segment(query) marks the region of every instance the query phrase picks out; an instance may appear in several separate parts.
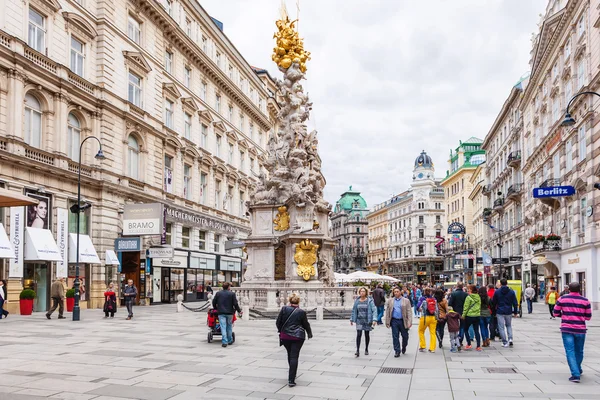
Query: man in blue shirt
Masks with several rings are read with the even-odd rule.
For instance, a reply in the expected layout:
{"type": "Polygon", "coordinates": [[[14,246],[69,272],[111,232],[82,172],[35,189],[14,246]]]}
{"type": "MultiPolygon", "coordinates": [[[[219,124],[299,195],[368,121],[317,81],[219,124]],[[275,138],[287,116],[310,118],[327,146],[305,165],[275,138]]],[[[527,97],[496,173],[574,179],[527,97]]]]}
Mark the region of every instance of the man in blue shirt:
{"type": "Polygon", "coordinates": [[[387,300],[385,314],[385,323],[387,328],[392,328],[392,337],[395,354],[394,357],[399,357],[401,352],[405,354],[409,336],[408,332],[412,325],[412,310],[410,302],[406,297],[403,297],[401,288],[397,287],[393,291],[393,297],[387,300]],[[402,335],[402,349],[400,346],[399,335],[402,335]]]}

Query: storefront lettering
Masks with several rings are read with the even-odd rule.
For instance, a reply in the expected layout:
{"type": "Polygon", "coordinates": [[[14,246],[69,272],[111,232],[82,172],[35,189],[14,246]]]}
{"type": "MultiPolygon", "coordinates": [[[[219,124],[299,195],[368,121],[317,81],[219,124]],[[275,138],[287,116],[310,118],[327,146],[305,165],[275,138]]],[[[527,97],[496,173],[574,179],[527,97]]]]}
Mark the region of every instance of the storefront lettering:
{"type": "Polygon", "coordinates": [[[580,261],[579,257],[571,259],[568,259],[568,264],[578,264],[580,261]]]}
{"type": "Polygon", "coordinates": [[[183,223],[190,223],[196,226],[226,233],[234,234],[238,234],[240,230],[239,228],[216,220],[199,215],[177,210],[167,207],[166,210],[167,215],[169,218],[177,220],[183,223]]]}

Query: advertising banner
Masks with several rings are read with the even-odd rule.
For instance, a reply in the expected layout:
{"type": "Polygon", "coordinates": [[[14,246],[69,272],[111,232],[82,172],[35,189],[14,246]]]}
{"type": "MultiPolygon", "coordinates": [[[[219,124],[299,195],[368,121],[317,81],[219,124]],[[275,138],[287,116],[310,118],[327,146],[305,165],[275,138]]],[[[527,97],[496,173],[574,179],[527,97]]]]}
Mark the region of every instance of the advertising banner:
{"type": "Polygon", "coordinates": [[[24,207],[10,207],[10,240],[14,249],[15,257],[10,259],[9,268],[9,278],[23,278],[23,272],[24,264],[23,257],[25,214],[24,207]]]}
{"type": "Polygon", "coordinates": [[[62,260],[57,262],[56,270],[56,274],[57,278],[64,277],[68,277],[68,209],[58,208],[57,211],[57,245],[59,249],[61,254],[62,260]]]}
{"type": "Polygon", "coordinates": [[[159,203],[151,203],[149,204],[127,204],[124,206],[123,221],[123,236],[156,235],[163,235],[163,205],[159,203]]]}

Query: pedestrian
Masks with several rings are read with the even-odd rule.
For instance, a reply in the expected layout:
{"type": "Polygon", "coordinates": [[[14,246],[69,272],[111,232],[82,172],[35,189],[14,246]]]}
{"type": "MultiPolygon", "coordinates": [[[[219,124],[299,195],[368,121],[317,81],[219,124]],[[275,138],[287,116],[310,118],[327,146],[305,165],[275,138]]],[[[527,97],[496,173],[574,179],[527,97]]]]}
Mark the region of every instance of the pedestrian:
{"type": "Polygon", "coordinates": [[[51,309],[46,313],[46,318],[51,320],[51,314],[55,311],[58,306],[59,310],[59,314],[58,319],[66,319],[63,315],[64,309],[64,300],[65,296],[64,283],[64,277],[56,279],[51,286],[51,298],[53,301],[53,305],[51,309]]]}
{"type": "Polygon", "coordinates": [[[132,279],[128,279],[127,284],[125,286],[123,291],[124,295],[125,304],[128,312],[128,316],[125,320],[131,320],[133,317],[133,305],[136,299],[137,295],[137,289],[134,284],[132,279]]]}
{"type": "Polygon", "coordinates": [[[437,301],[431,296],[431,289],[427,287],[424,290],[424,296],[418,301],[418,308],[422,316],[419,322],[419,351],[424,352],[426,347],[425,330],[429,330],[430,341],[429,352],[434,354],[436,346],[436,329],[439,312],[437,301]]]}
{"type": "Polygon", "coordinates": [[[1,320],[2,317],[7,318],[9,314],[9,312],[3,308],[4,302],[8,302],[7,297],[7,290],[6,281],[4,280],[0,280],[0,309],[1,313],[0,318],[1,320]]]}
{"type": "Polygon", "coordinates": [[[455,353],[459,351],[460,349],[459,335],[460,329],[461,315],[453,310],[452,306],[448,306],[448,311],[446,315],[446,319],[447,323],[450,340],[451,349],[450,352],[455,353]]]}
{"type": "Polygon", "coordinates": [[[500,282],[502,286],[494,293],[493,302],[495,306],[498,324],[498,329],[503,343],[503,347],[513,347],[512,317],[514,314],[515,318],[518,313],[518,304],[515,292],[507,286],[507,280],[503,278],[500,282]]]}
{"type": "Polygon", "coordinates": [[[417,305],[419,301],[422,296],[422,293],[420,288],[416,286],[413,286],[413,299],[414,315],[415,317],[420,318],[419,310],[418,309],[417,305]]]}
{"type": "Polygon", "coordinates": [[[114,318],[114,315],[117,310],[117,300],[113,282],[110,282],[107,288],[104,293],[105,302],[104,303],[103,309],[105,316],[104,318],[108,318],[110,313],[110,318],[114,318]]]}
{"type": "Polygon", "coordinates": [[[377,309],[372,298],[368,296],[369,294],[367,288],[363,286],[359,288],[358,292],[359,296],[355,302],[352,311],[350,323],[351,325],[356,324],[356,346],[357,350],[354,356],[359,357],[362,334],[364,331],[365,341],[365,355],[369,355],[368,348],[370,340],[370,332],[377,323],[377,309]]]}
{"type": "Polygon", "coordinates": [[[468,328],[473,327],[473,331],[477,344],[476,351],[482,351],[481,344],[481,338],[479,330],[481,307],[481,299],[478,293],[475,285],[468,285],[469,294],[464,303],[464,311],[462,315],[465,322],[465,326],[464,329],[467,341],[466,351],[472,348],[471,342],[472,338],[468,328]]]}
{"type": "Polygon", "coordinates": [[[392,329],[392,338],[394,350],[394,357],[399,357],[401,353],[405,355],[409,337],[409,330],[412,326],[412,308],[410,302],[406,296],[403,296],[401,288],[396,287],[393,291],[393,297],[387,300],[385,314],[385,326],[392,329]],[[402,347],[400,344],[399,335],[402,335],[402,347]]]}
{"type": "Polygon", "coordinates": [[[548,305],[550,314],[550,319],[555,319],[554,312],[555,305],[559,298],[559,295],[557,291],[556,292],[556,287],[552,286],[551,288],[550,286],[550,291],[546,294],[545,303],[548,305]]]}
{"type": "Polygon", "coordinates": [[[276,324],[280,340],[280,346],[283,345],[287,351],[289,368],[288,377],[288,386],[292,387],[296,386],[295,380],[297,373],[299,354],[306,338],[312,339],[312,330],[307,318],[306,312],[299,307],[300,297],[294,293],[289,298],[289,306],[284,306],[281,310],[276,321],[276,324]]]}
{"type": "MultiPolygon", "coordinates": [[[[468,294],[463,291],[463,282],[458,282],[455,291],[451,295],[448,301],[448,305],[452,307],[455,311],[462,316],[464,308],[464,303],[468,294]]],[[[464,321],[465,320],[461,319],[460,324],[459,336],[460,348],[463,344],[464,330],[464,321]]]]}
{"type": "Polygon", "coordinates": [[[480,321],[480,329],[482,340],[482,347],[489,347],[490,343],[490,335],[491,313],[490,304],[491,300],[488,296],[487,292],[486,287],[482,286],[478,291],[481,300],[480,321]]]}
{"type": "Polygon", "coordinates": [[[222,337],[222,347],[226,348],[229,345],[233,345],[232,325],[233,327],[233,317],[236,311],[241,318],[243,312],[239,306],[236,294],[230,290],[231,283],[225,281],[222,285],[222,289],[215,294],[212,302],[213,308],[217,310],[222,337]]]}
{"type": "Polygon", "coordinates": [[[490,337],[492,341],[496,341],[496,337],[499,337],[499,334],[497,326],[497,318],[495,305],[493,301],[493,298],[496,290],[494,284],[489,284],[487,287],[487,292],[489,300],[491,312],[491,320],[489,328],[490,332],[490,337]]]}
{"type": "Polygon", "coordinates": [[[438,304],[439,313],[437,321],[436,333],[437,339],[439,343],[439,348],[443,348],[444,331],[446,324],[446,317],[448,310],[448,302],[445,297],[444,289],[436,289],[434,296],[438,304]]]}
{"type": "Polygon", "coordinates": [[[569,286],[570,285],[564,285],[563,289],[564,290],[560,292],[559,296],[561,297],[570,293],[569,286]]]}
{"type": "Polygon", "coordinates": [[[528,310],[528,314],[531,314],[533,309],[532,303],[533,303],[535,296],[535,289],[531,288],[531,284],[527,284],[527,288],[525,289],[524,294],[526,299],[528,310]]]}
{"type": "Polygon", "coordinates": [[[569,381],[576,383],[580,382],[582,372],[582,364],[584,353],[584,347],[586,336],[586,321],[590,321],[592,316],[591,305],[587,298],[580,295],[581,287],[579,282],[571,282],[569,285],[569,294],[559,298],[554,308],[554,315],[561,318],[561,325],[560,329],[562,334],[563,344],[571,374],[569,381]]]}
{"type": "Polygon", "coordinates": [[[383,322],[382,319],[384,314],[385,302],[385,298],[386,294],[383,288],[382,284],[379,283],[373,292],[372,295],[373,300],[377,309],[377,324],[382,326],[383,322]]]}

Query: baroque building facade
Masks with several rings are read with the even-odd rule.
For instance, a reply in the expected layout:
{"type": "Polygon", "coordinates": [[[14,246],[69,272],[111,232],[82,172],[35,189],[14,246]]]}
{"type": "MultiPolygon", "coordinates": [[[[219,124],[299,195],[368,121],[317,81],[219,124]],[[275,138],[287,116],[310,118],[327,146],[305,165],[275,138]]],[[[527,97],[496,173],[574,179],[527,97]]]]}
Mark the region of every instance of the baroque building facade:
{"type": "MultiPolygon", "coordinates": [[[[106,160],[100,163],[94,159],[99,143],[88,140],[81,150],[82,197],[93,206],[82,216],[81,233],[89,236],[101,261],[83,266],[81,274],[88,293],[82,294],[83,306],[101,307],[106,282],[133,278],[138,288],[140,302],[174,301],[179,294],[189,301],[205,297],[204,288],[228,280],[240,283],[242,271],[242,252],[223,249],[226,240],[246,237],[250,231],[245,204],[265,160],[266,139],[273,127],[277,110],[273,95],[275,84],[265,71],[252,68],[225,35],[222,24],[211,18],[195,0],[155,1],[26,0],[1,2],[0,31],[0,185],[9,190],[34,196],[43,203],[43,227],[58,238],[61,220],[76,201],[79,143],[92,135],[100,139],[106,160]],[[125,252],[115,248],[115,242],[123,233],[123,206],[136,203],[163,203],[165,210],[164,236],[145,236],[125,252]],[[176,248],[173,255],[163,262],[146,258],[147,247],[162,244],[176,248]],[[104,259],[106,250],[117,251],[119,261],[104,259]]],[[[0,277],[8,280],[9,300],[16,300],[23,286],[37,290],[36,311],[48,309],[50,283],[57,275],[57,263],[40,257],[27,257],[32,243],[25,242],[24,257],[0,261],[0,277]]],[[[18,209],[5,209],[0,216],[11,237],[18,209]]],[[[74,276],[72,260],[69,256],[67,283],[71,287],[74,276]]],[[[74,233],[75,215],[68,213],[68,233],[74,233]]],[[[11,312],[16,310],[19,302],[13,301],[11,312]]]]}
{"type": "Polygon", "coordinates": [[[353,190],[351,185],[348,190],[342,194],[340,198],[336,203],[334,208],[330,216],[330,238],[336,242],[334,250],[334,271],[340,273],[350,273],[358,271],[366,270],[367,266],[368,240],[368,223],[367,216],[369,212],[366,202],[359,192],[353,190]]]}
{"type": "Polygon", "coordinates": [[[388,243],[389,235],[388,213],[386,209],[388,200],[374,206],[367,216],[368,228],[368,250],[367,271],[383,274],[387,274],[388,243]]]}

